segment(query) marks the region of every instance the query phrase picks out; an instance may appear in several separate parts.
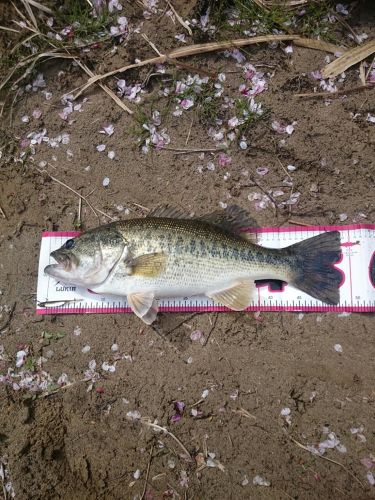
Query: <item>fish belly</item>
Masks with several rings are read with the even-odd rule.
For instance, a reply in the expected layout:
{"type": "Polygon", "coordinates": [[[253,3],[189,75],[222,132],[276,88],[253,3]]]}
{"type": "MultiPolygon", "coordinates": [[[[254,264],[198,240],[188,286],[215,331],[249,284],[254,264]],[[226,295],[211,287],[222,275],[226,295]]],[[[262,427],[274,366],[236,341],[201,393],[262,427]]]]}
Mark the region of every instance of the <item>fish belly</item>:
{"type": "Polygon", "coordinates": [[[193,257],[187,255],[175,257],[170,255],[165,271],[159,276],[150,278],[139,275],[130,275],[126,265],[120,264],[111,277],[98,287],[92,289],[94,292],[122,296],[143,293],[153,293],[156,298],[171,297],[187,297],[206,294],[218,290],[223,290],[244,279],[266,279],[271,273],[276,280],[275,272],[270,271],[254,263],[218,258],[209,259],[193,257]]]}

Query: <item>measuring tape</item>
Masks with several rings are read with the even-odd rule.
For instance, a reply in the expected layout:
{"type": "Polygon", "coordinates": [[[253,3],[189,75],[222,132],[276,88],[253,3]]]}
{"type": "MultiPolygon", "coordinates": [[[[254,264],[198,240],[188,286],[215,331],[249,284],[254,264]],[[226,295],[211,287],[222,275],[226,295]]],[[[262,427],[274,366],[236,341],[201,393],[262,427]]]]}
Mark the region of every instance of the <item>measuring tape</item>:
{"type": "MultiPolygon", "coordinates": [[[[265,228],[248,229],[256,235],[258,244],[270,248],[282,248],[327,231],[339,230],[341,235],[342,259],[334,266],[342,273],[342,281],[340,287],[340,303],[336,305],[327,305],[315,299],[286,283],[264,280],[256,282],[256,294],[248,311],[307,311],[324,312],[329,311],[346,312],[375,312],[375,224],[360,224],[347,226],[321,226],[265,228]]],[[[77,236],[80,232],[44,232],[42,236],[38,275],[37,300],[37,314],[72,314],[95,313],[116,313],[131,312],[125,298],[98,295],[82,288],[66,284],[44,274],[44,268],[54,262],[49,255],[52,251],[61,247],[67,239],[77,236]]],[[[163,312],[186,312],[229,311],[225,306],[219,306],[206,297],[195,296],[191,297],[163,299],[159,301],[159,310],[163,312]]]]}

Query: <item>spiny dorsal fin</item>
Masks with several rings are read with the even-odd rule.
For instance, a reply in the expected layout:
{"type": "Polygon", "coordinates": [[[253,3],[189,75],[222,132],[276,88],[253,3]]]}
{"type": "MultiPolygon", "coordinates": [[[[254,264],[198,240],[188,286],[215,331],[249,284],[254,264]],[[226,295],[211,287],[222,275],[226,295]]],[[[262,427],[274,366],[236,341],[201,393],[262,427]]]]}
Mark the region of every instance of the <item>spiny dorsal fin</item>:
{"type": "Polygon", "coordinates": [[[245,234],[239,234],[243,229],[251,227],[257,227],[258,225],[255,220],[250,217],[247,211],[236,205],[229,206],[225,209],[216,211],[202,216],[196,216],[192,217],[190,214],[186,213],[179,209],[166,205],[157,207],[146,216],[148,217],[183,219],[193,219],[206,222],[219,227],[229,232],[237,234],[245,239],[256,242],[255,237],[249,236],[249,233],[245,234]]]}
{"type": "Polygon", "coordinates": [[[129,275],[137,275],[145,277],[156,277],[160,275],[165,269],[167,258],[166,254],[162,252],[154,253],[141,255],[135,258],[126,261],[126,266],[129,270],[129,275]]]}
{"type": "Polygon", "coordinates": [[[224,305],[230,309],[237,311],[243,310],[250,306],[251,302],[254,297],[255,285],[254,281],[250,280],[243,280],[243,281],[232,284],[227,288],[207,293],[206,294],[207,296],[215,301],[224,305]]]}
{"type": "MultiPolygon", "coordinates": [[[[196,218],[199,220],[205,221],[222,228],[230,232],[238,234],[243,229],[250,227],[256,227],[258,225],[254,219],[250,218],[247,211],[236,205],[232,205],[223,210],[219,210],[203,216],[196,218]]],[[[244,239],[249,239],[245,234],[244,239]]]]}
{"type": "Polygon", "coordinates": [[[190,219],[191,217],[190,215],[177,208],[169,206],[170,205],[161,205],[152,210],[147,214],[147,218],[151,217],[158,218],[164,218],[185,219],[190,219]]]}

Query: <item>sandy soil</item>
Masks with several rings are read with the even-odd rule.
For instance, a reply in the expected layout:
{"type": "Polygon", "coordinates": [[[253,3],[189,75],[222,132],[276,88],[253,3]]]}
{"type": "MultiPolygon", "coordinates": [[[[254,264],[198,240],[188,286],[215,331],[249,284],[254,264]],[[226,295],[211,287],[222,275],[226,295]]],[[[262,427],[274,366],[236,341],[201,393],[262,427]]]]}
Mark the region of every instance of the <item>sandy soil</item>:
{"type": "MultiPolygon", "coordinates": [[[[203,159],[196,154],[178,155],[169,150],[141,152],[134,132],[134,121],[97,87],[92,87],[71,125],[60,118],[61,95],[82,84],[86,78],[78,68],[66,63],[44,65],[42,69],[47,87],[28,94],[13,108],[12,123],[3,118],[0,199],[6,218],[0,217],[0,345],[0,375],[15,367],[16,352],[27,347],[29,360],[42,357],[42,367],[32,366],[33,373],[47,372],[55,383],[64,372],[71,384],[48,395],[0,383],[0,455],[7,458],[6,470],[18,499],[140,499],[148,476],[145,498],[228,499],[246,498],[279,499],[374,498],[375,492],[366,475],[371,469],[371,454],[375,455],[375,390],[373,316],[364,314],[339,315],[335,314],[254,313],[164,314],[161,319],[162,337],[131,315],[63,316],[35,316],[35,296],[40,239],[42,230],[71,230],[77,226],[78,197],[37,170],[44,169],[69,186],[90,196],[92,204],[114,217],[142,216],[137,204],[149,208],[165,202],[200,214],[218,208],[220,203],[234,202],[250,211],[261,225],[282,225],[293,219],[305,224],[340,224],[340,214],[348,214],[345,223],[363,220],[374,222],[374,163],[375,125],[365,120],[375,109],[374,89],[327,102],[323,99],[297,99],[294,93],[311,91],[316,84],[308,75],[324,65],[325,53],[296,47],[292,55],[263,46],[246,49],[247,60],[266,73],[269,89],[259,97],[269,111],[267,118],[256,123],[247,134],[249,148],[243,151],[235,144],[230,148],[231,163],[220,168],[215,154],[206,153],[203,159]],[[257,212],[247,196],[260,190],[248,183],[258,167],[267,166],[270,172],[257,180],[266,189],[282,186],[286,175],[280,163],[299,167],[292,174],[294,192],[302,193],[297,205],[276,212],[269,206],[257,212]],[[28,133],[45,128],[50,139],[67,132],[71,141],[53,149],[43,142],[24,164],[12,161],[12,154],[19,158],[22,141],[28,133]],[[300,446],[315,445],[327,439],[327,428],[334,433],[338,444],[319,457],[300,446]],[[278,135],[270,126],[273,119],[296,124],[292,136],[278,135]],[[99,376],[91,390],[83,377],[93,359],[99,376]],[[167,427],[174,437],[152,430],[138,416],[167,427]],[[186,404],[182,418],[173,424],[174,401],[186,404]],[[116,153],[114,161],[95,149],[101,142],[116,153]],[[98,133],[106,121],[114,124],[114,135],[104,136],[98,133]],[[114,374],[102,370],[102,362],[118,359],[114,374]],[[203,342],[190,340],[194,330],[204,332],[203,342]],[[259,474],[270,486],[255,485],[252,480],[259,474]],[[197,168],[213,160],[215,171],[197,168]],[[185,446],[194,460],[189,461],[177,440],[185,446]],[[40,118],[31,118],[34,109],[43,110],[40,118]],[[289,418],[280,414],[285,407],[290,409],[289,418]],[[334,351],[334,344],[342,344],[342,353],[334,351]],[[105,176],[110,179],[109,187],[102,187],[105,176]],[[20,120],[25,114],[31,117],[27,124],[20,120]],[[48,101],[41,90],[52,92],[48,101]],[[355,120],[349,113],[361,113],[355,120]]],[[[148,113],[158,109],[171,140],[169,147],[210,148],[216,145],[192,109],[178,117],[171,115],[175,105],[157,93],[176,76],[176,68],[167,68],[170,76],[152,77],[139,106],[148,113]]],[[[226,87],[234,94],[243,80],[234,60],[215,54],[188,59],[191,65],[227,73],[226,87]]],[[[138,37],[128,49],[121,47],[113,57],[98,51],[96,73],[112,69],[132,60],[131,49],[141,58],[153,55],[148,45],[138,37]]],[[[161,50],[177,45],[174,35],[182,29],[160,18],[158,24],[147,22],[144,29],[161,50]]],[[[84,228],[94,227],[99,222],[85,204],[81,212],[84,228]]],[[[348,70],[345,85],[359,85],[356,70],[348,70]]],[[[355,28],[371,34],[371,28],[359,14],[355,28]]],[[[131,73],[132,82],[143,82],[148,72],[131,73]]],[[[193,6],[175,2],[185,17],[193,6]]],[[[124,101],[134,110],[138,105],[124,101]]],[[[115,80],[107,82],[115,89],[115,80]]]]}

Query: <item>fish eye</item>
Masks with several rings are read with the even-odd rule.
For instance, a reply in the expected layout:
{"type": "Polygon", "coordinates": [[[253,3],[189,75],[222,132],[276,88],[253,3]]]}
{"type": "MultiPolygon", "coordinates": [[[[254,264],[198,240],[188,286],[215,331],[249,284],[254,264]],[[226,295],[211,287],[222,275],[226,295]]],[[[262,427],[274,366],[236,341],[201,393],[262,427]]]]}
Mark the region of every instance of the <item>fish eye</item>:
{"type": "Polygon", "coordinates": [[[65,246],[66,249],[72,249],[75,245],[75,241],[74,239],[70,239],[66,241],[65,246]]]}

